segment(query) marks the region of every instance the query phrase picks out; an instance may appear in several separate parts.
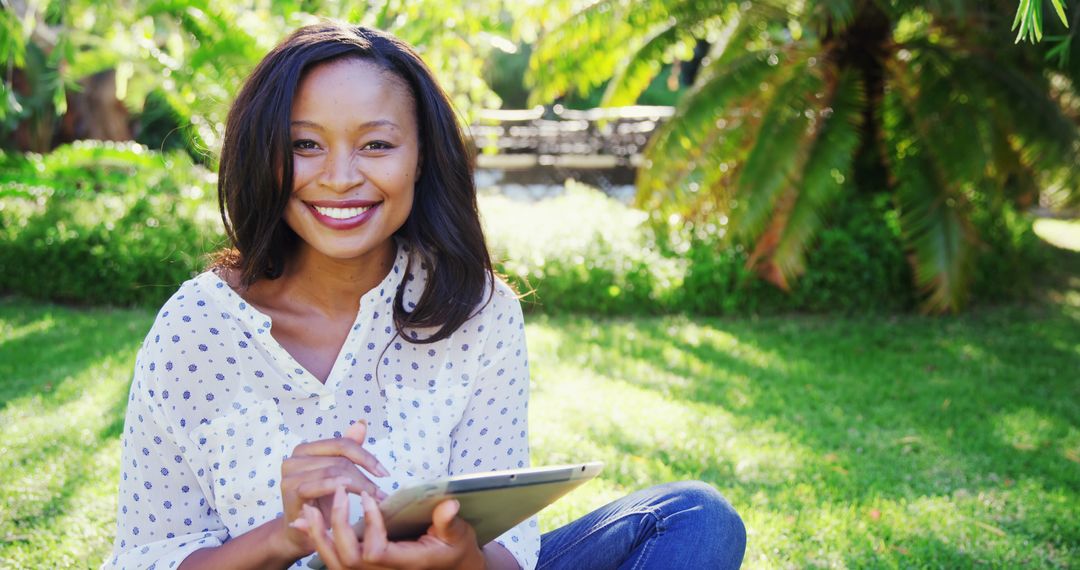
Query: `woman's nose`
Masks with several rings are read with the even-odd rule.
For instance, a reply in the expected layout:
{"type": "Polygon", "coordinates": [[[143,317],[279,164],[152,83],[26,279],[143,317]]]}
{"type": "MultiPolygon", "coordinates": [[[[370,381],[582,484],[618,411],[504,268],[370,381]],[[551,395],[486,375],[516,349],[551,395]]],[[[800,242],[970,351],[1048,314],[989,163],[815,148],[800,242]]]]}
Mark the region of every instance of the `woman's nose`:
{"type": "Polygon", "coordinates": [[[337,193],[343,193],[363,184],[365,180],[357,157],[350,151],[329,152],[320,176],[320,184],[330,190],[337,193]]]}

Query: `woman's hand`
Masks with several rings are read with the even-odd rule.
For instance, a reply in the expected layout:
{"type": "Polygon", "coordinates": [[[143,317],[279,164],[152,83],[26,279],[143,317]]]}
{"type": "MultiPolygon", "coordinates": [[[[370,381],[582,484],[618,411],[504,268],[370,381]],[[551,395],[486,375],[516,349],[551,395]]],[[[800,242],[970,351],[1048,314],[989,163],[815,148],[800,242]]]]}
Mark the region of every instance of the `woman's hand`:
{"type": "Polygon", "coordinates": [[[306,532],[324,563],[332,570],[366,570],[391,569],[404,570],[481,569],[485,567],[484,557],[477,544],[474,529],[457,515],[461,504],[454,500],[443,501],[433,510],[432,523],[425,535],[414,541],[389,542],[383,518],[375,500],[364,491],[361,496],[365,518],[363,540],[359,540],[349,523],[348,502],[345,486],[341,486],[335,491],[330,518],[332,533],[326,528],[326,521],[319,509],[307,505],[303,507],[304,517],[294,522],[292,527],[306,532]]]}
{"type": "Polygon", "coordinates": [[[377,478],[390,475],[374,456],[362,447],[366,433],[367,423],[361,420],[347,429],[342,437],[305,443],[297,446],[282,465],[281,492],[284,514],[285,536],[298,558],[311,553],[316,548],[307,533],[293,527],[290,523],[304,518],[303,508],[307,506],[328,519],[331,515],[335,489],[342,488],[357,494],[366,493],[382,499],[386,495],[356,467],[360,466],[377,478]]]}

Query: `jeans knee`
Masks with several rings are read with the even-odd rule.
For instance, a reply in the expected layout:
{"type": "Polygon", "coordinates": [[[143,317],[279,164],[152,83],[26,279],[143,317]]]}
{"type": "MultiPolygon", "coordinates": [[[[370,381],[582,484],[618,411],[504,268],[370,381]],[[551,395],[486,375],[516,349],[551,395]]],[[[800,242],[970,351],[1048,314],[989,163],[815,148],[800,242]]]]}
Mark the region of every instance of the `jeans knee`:
{"type": "Polygon", "coordinates": [[[745,548],[746,540],[746,529],[740,515],[720,492],[710,484],[700,481],[684,481],[672,484],[671,491],[675,491],[688,506],[692,506],[692,510],[698,518],[696,526],[714,537],[719,537],[725,544],[725,550],[736,549],[741,553],[745,548]]]}

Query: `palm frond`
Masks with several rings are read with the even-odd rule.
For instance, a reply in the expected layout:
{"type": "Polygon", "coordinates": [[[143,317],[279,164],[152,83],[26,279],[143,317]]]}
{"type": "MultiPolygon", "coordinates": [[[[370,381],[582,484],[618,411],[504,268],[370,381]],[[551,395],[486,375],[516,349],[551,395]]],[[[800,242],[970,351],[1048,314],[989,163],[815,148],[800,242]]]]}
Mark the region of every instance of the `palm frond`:
{"type": "Polygon", "coordinates": [[[670,2],[659,0],[599,0],[572,15],[565,21],[540,38],[530,61],[525,81],[531,89],[530,100],[532,104],[544,103],[569,92],[584,93],[615,75],[620,63],[630,60],[630,56],[645,46],[658,30],[674,24],[691,34],[701,27],[702,23],[722,13],[725,5],[685,0],[670,2]]]}
{"type": "Polygon", "coordinates": [[[859,145],[865,101],[863,86],[856,73],[847,72],[835,79],[828,107],[821,113],[823,121],[805,164],[798,187],[798,196],[784,225],[782,235],[771,257],[785,282],[802,273],[805,267],[805,253],[810,242],[822,224],[824,213],[836,200],[852,177],[854,155],[859,145]]]}
{"type": "Polygon", "coordinates": [[[819,0],[815,2],[808,2],[805,7],[806,17],[809,24],[820,36],[828,32],[838,33],[849,26],[854,20],[857,6],[855,0],[819,0]]]}
{"type": "Polygon", "coordinates": [[[779,195],[797,176],[798,158],[809,124],[809,110],[815,95],[822,87],[822,79],[819,72],[806,63],[807,52],[791,52],[792,62],[787,65],[792,71],[791,77],[781,84],[762,117],[761,124],[755,137],[756,141],[741,169],[736,185],[736,215],[732,216],[732,232],[737,237],[753,240],[764,230],[779,195]]]}
{"type": "Polygon", "coordinates": [[[956,58],[939,49],[910,49],[904,59],[895,62],[887,68],[887,81],[905,105],[921,137],[920,144],[925,145],[930,155],[935,157],[945,179],[954,182],[957,186],[977,184],[983,181],[987,164],[993,156],[985,127],[986,117],[985,100],[975,84],[956,79],[965,72],[956,58]]]}
{"type": "Polygon", "coordinates": [[[606,106],[632,105],[661,70],[664,58],[673,47],[682,44],[691,44],[695,39],[684,26],[669,22],[659,32],[654,34],[643,46],[632,53],[627,61],[620,64],[605,91],[601,105],[606,106]]]}
{"type": "MultiPolygon", "coordinates": [[[[973,253],[976,237],[965,212],[966,204],[956,179],[948,173],[948,163],[952,158],[933,147],[926,121],[929,117],[916,117],[917,101],[912,100],[913,93],[906,93],[894,85],[905,84],[903,79],[894,79],[887,88],[883,104],[885,142],[903,239],[910,252],[916,285],[925,295],[921,309],[928,313],[956,312],[966,304],[973,267],[973,253]]],[[[889,74],[905,73],[895,65],[887,68],[889,74]]]]}
{"type": "Polygon", "coordinates": [[[709,65],[701,74],[705,79],[697,83],[681,100],[674,116],[653,135],[645,152],[646,163],[638,172],[638,202],[650,211],[667,210],[678,205],[677,196],[685,190],[686,178],[699,167],[699,159],[712,155],[715,162],[719,159],[713,151],[716,144],[751,120],[748,109],[735,109],[738,103],[748,99],[756,101],[762,96],[760,86],[768,84],[773,77],[787,70],[787,66],[771,65],[769,59],[776,50],[749,53],[709,65]]]}

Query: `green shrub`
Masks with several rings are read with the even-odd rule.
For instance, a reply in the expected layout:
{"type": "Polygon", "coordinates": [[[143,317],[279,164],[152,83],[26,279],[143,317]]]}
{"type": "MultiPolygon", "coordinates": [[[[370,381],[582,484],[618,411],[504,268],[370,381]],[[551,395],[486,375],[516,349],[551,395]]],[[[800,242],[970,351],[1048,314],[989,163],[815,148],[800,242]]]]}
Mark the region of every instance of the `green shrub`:
{"type": "Polygon", "coordinates": [[[972,220],[981,242],[977,250],[972,286],[972,296],[978,302],[993,302],[1014,301],[1030,297],[1033,291],[1035,276],[1045,271],[1050,263],[1049,251],[1034,231],[1034,221],[1031,217],[1018,213],[1012,206],[1005,204],[991,204],[976,202],[972,220]]]}
{"type": "Polygon", "coordinates": [[[901,244],[898,220],[887,195],[862,197],[846,201],[833,213],[828,225],[818,235],[817,242],[807,255],[807,272],[793,286],[791,304],[796,308],[817,312],[879,312],[911,309],[914,305],[915,299],[912,283],[912,274],[901,244]]]}
{"type": "Polygon", "coordinates": [[[850,201],[834,213],[806,256],[806,272],[791,284],[791,291],[787,293],[758,278],[754,272],[746,268],[749,252],[744,244],[725,242],[722,228],[710,223],[702,227],[691,227],[668,238],[669,255],[685,256],[688,264],[682,288],[677,296],[676,309],[690,313],[722,315],[774,313],[786,311],[835,312],[845,313],[904,309],[912,304],[910,275],[899,244],[899,230],[885,204],[868,199],[850,201]]]}
{"type": "MultiPolygon", "coordinates": [[[[629,315],[681,312],[708,315],[762,314],[788,311],[855,312],[909,310],[916,305],[910,270],[901,247],[895,215],[886,198],[853,198],[833,213],[807,256],[807,269],[788,294],[761,280],[745,267],[748,253],[742,245],[723,242],[721,225],[705,224],[695,227],[671,221],[658,227],[648,223],[646,214],[571,181],[562,196],[534,203],[517,202],[501,196],[480,196],[480,206],[497,270],[522,292],[529,311],[629,315]]],[[[0,156],[0,290],[37,298],[84,303],[156,306],[171,294],[179,283],[205,268],[208,253],[225,244],[214,198],[215,177],[184,153],[161,154],[133,144],[81,143],[61,148],[48,155],[0,156]]],[[[999,301],[1020,298],[1030,291],[1032,275],[1046,265],[1044,253],[1028,219],[1007,208],[976,203],[974,219],[984,241],[975,265],[973,290],[977,300],[999,301]]]]}
{"type": "Polygon", "coordinates": [[[204,267],[206,253],[222,245],[220,222],[209,191],[212,178],[191,163],[185,154],[159,155],[133,145],[83,144],[43,157],[32,156],[20,162],[5,158],[0,193],[0,291],[17,293],[28,297],[81,303],[154,306],[163,302],[181,282],[204,267]],[[17,181],[12,179],[19,172],[33,173],[17,181]]]}

